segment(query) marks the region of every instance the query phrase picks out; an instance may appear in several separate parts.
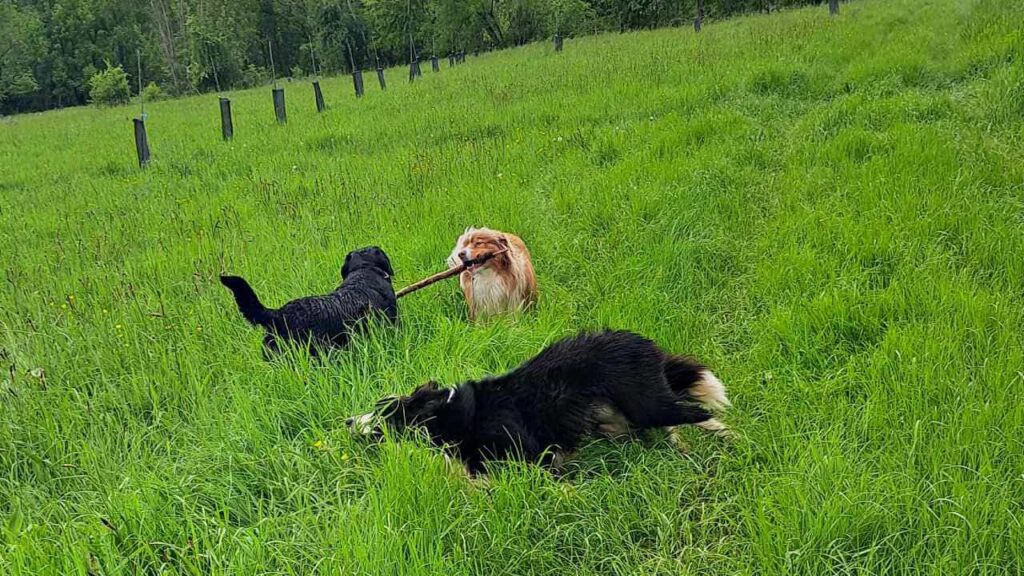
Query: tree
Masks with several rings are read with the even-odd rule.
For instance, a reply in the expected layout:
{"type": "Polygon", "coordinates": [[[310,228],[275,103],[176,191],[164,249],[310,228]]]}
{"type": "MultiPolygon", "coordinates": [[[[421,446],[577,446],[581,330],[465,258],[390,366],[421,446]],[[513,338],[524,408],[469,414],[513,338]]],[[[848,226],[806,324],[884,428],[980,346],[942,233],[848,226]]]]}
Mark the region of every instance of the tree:
{"type": "Polygon", "coordinates": [[[187,70],[190,87],[197,91],[226,88],[245,84],[247,66],[251,64],[250,54],[252,47],[257,55],[261,55],[261,49],[265,49],[265,43],[259,39],[257,28],[258,20],[257,4],[251,0],[203,0],[188,10],[183,28],[186,34],[187,58],[187,70]]]}
{"type": "Polygon", "coordinates": [[[353,65],[358,68],[375,66],[377,56],[371,43],[372,34],[368,25],[363,4],[357,0],[330,0],[322,3],[318,10],[314,25],[316,40],[315,45],[321,61],[321,65],[326,64],[329,68],[337,70],[350,70],[353,65]]]}
{"type": "Polygon", "coordinates": [[[90,88],[90,102],[101,105],[114,105],[127,103],[131,96],[127,75],[120,65],[114,67],[108,60],[105,70],[96,73],[89,80],[90,88]]]}
{"type": "MultiPolygon", "coordinates": [[[[507,47],[546,38],[557,32],[564,36],[608,30],[625,30],[678,24],[693,19],[695,0],[0,0],[0,113],[33,110],[86,103],[93,87],[89,80],[106,67],[105,60],[127,72],[128,85],[136,87],[136,52],[141,54],[143,83],[155,82],[173,95],[253,85],[270,78],[269,41],[272,45],[276,71],[279,76],[299,67],[310,70],[314,51],[319,69],[338,71],[375,66],[378,56],[384,65],[408,62],[414,48],[416,57],[507,47]]],[[[705,0],[706,15],[712,19],[767,7],[767,0],[705,0]]],[[[772,5],[785,6],[820,3],[825,0],[774,0],[772,5]]]]}
{"type": "Polygon", "coordinates": [[[184,85],[183,71],[180,63],[181,57],[179,53],[181,42],[181,28],[184,23],[185,16],[180,9],[184,5],[179,1],[179,9],[176,14],[168,0],[150,0],[149,5],[150,9],[151,27],[155,28],[159,47],[165,64],[165,68],[171,79],[170,85],[176,90],[181,90],[184,85]]]}
{"type": "Polygon", "coordinates": [[[391,62],[408,62],[413,48],[417,56],[429,53],[431,36],[428,25],[430,21],[427,0],[367,0],[365,7],[367,18],[374,32],[374,42],[379,52],[391,62]]]}
{"type": "Polygon", "coordinates": [[[23,9],[7,2],[0,2],[0,110],[3,110],[4,104],[8,99],[34,92],[38,89],[38,83],[33,70],[33,65],[41,59],[44,52],[44,38],[41,21],[32,9],[23,9]]]}
{"type": "Polygon", "coordinates": [[[503,35],[508,45],[522,45],[542,36],[546,27],[548,5],[542,0],[505,0],[500,5],[500,20],[504,29],[503,35]]]}

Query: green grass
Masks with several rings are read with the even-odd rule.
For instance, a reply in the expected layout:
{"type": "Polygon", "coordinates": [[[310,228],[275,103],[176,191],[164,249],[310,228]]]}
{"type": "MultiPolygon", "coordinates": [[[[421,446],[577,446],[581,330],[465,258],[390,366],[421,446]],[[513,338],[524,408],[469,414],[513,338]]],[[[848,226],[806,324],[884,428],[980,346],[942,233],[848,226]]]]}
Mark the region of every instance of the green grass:
{"type": "Polygon", "coordinates": [[[1024,7],[1020,0],[866,0],[845,4],[835,20],[821,7],[713,23],[699,37],[685,29],[579,38],[558,55],[546,44],[482,56],[408,86],[397,68],[385,95],[368,75],[366,98],[354,100],[349,77],[324,80],[329,110],[318,117],[308,83],[286,84],[290,123],[274,125],[269,88],[234,93],[236,139],[220,142],[216,98],[211,95],[149,105],[153,165],[143,172],[134,166],[129,109],[76,109],[0,120],[0,347],[0,574],[26,574],[1020,574],[1024,569],[1024,7]],[[557,338],[600,325],[632,329],[706,360],[726,382],[736,408],[725,418],[743,437],[732,444],[692,432],[685,456],[665,442],[595,443],[584,450],[567,479],[557,480],[531,466],[509,465],[480,488],[447,473],[439,455],[415,443],[366,447],[349,437],[342,420],[384,394],[405,391],[429,377],[447,384],[508,369],[557,338]],[[519,232],[533,251],[542,297],[536,313],[472,325],[453,281],[403,299],[401,329],[379,332],[319,365],[295,353],[277,362],[262,362],[258,331],[245,326],[216,275],[223,270],[245,275],[268,304],[333,287],[346,251],[372,242],[391,253],[400,286],[439,270],[456,236],[469,224],[519,232]]]}

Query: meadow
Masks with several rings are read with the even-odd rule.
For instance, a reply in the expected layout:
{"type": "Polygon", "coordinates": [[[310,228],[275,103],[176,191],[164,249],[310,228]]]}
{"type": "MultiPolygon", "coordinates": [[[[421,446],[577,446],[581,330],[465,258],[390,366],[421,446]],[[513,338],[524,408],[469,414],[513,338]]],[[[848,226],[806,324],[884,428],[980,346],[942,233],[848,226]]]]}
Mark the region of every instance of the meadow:
{"type": "Polygon", "coordinates": [[[481,55],[408,84],[404,69],[391,69],[386,94],[368,74],[366,97],[355,100],[348,76],[322,80],[329,110],[317,115],[309,82],[285,82],[289,123],[275,124],[269,87],[233,93],[235,139],[221,142],[215,94],[147,104],[152,165],[136,167],[129,119],[137,108],[78,108],[0,120],[0,573],[9,575],[122,574],[808,574],[1020,574],[1024,569],[1024,7],[1022,0],[864,0],[844,4],[836,19],[822,6],[708,23],[700,35],[687,28],[570,39],[560,54],[547,43],[481,55]],[[414,443],[369,446],[352,438],[342,422],[386,394],[407,391],[430,377],[447,384],[509,369],[560,337],[602,326],[632,329],[706,361],[726,383],[735,407],[724,418],[740,436],[731,442],[688,430],[684,454],[663,438],[587,445],[563,479],[526,465],[505,465],[482,487],[450,473],[437,453],[414,443]],[[472,224],[518,232],[531,248],[542,294],[535,312],[472,324],[453,280],[403,298],[401,328],[376,332],[320,363],[295,352],[264,362],[259,331],[246,325],[216,277],[223,271],[244,275],[268,305],[335,287],[346,251],[375,243],[391,254],[399,287],[442,269],[456,236],[472,224]]]}

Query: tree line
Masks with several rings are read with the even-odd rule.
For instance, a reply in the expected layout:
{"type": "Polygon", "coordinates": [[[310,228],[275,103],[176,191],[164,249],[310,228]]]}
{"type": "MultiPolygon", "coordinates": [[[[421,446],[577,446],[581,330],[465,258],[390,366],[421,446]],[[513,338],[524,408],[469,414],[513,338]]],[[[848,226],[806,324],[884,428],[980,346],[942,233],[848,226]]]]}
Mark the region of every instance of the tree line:
{"type": "MultiPolygon", "coordinates": [[[[514,46],[560,34],[567,37],[613,30],[620,31],[678,25],[693,21],[697,0],[0,0],[0,115],[89,103],[92,84],[105,71],[121,68],[137,92],[136,54],[141,55],[142,76],[154,93],[185,94],[259,85],[276,76],[299,76],[314,72],[334,73],[406,63],[411,59],[459,51],[474,52],[514,46]]],[[[715,19],[735,14],[803,4],[818,4],[825,0],[704,0],[706,18],[715,19]]]]}

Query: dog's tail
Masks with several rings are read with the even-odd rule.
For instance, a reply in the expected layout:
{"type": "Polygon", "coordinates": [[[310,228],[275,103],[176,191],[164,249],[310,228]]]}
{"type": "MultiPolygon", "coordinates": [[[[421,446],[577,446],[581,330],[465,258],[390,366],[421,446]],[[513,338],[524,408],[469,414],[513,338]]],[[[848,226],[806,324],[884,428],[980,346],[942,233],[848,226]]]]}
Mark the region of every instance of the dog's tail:
{"type": "Polygon", "coordinates": [[[675,393],[688,400],[695,401],[710,411],[723,411],[731,405],[726,393],[724,385],[710,370],[693,359],[682,356],[668,356],[665,363],[664,372],[669,385],[675,393]]]}
{"type": "Polygon", "coordinates": [[[274,310],[267,309],[259,300],[252,288],[243,278],[235,276],[222,276],[220,278],[221,283],[232,291],[239,310],[245,319],[252,324],[269,329],[273,328],[276,315],[274,310]]]}

